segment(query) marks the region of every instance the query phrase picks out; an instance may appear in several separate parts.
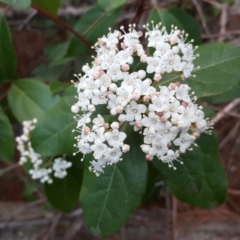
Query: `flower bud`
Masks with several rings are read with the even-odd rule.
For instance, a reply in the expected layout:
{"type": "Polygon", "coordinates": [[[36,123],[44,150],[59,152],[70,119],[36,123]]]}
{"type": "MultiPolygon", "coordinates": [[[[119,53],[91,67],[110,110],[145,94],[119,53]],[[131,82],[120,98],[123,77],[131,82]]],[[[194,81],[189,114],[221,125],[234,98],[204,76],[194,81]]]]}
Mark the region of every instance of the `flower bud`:
{"type": "Polygon", "coordinates": [[[172,49],[173,53],[178,54],[179,52],[179,47],[178,46],[174,46],[172,49]]]}
{"type": "Polygon", "coordinates": [[[130,68],[128,64],[123,64],[121,68],[122,70],[126,72],[126,70],[127,72],[130,68]]]}
{"type": "Polygon", "coordinates": [[[116,84],[115,83],[111,83],[113,84],[110,84],[109,89],[110,91],[115,92],[117,89],[118,88],[116,84]]]}
{"type": "Polygon", "coordinates": [[[118,122],[114,122],[110,125],[112,129],[119,129],[119,123],[118,122]]]}
{"type": "Polygon", "coordinates": [[[94,105],[90,104],[89,106],[88,104],[88,111],[90,112],[94,112],[96,110],[94,105]]]}
{"type": "Polygon", "coordinates": [[[130,150],[130,146],[126,144],[125,143],[122,147],[123,154],[124,153],[125,153],[129,151],[130,150]]]}
{"type": "Polygon", "coordinates": [[[143,70],[139,70],[137,74],[138,78],[142,79],[146,77],[146,72],[143,70]]]}
{"type": "Polygon", "coordinates": [[[152,156],[147,154],[146,156],[146,160],[151,161],[152,161],[153,157],[152,156]]]}
{"type": "Polygon", "coordinates": [[[158,74],[158,73],[154,75],[154,80],[156,81],[160,81],[162,78],[161,74],[158,74]]]}
{"type": "Polygon", "coordinates": [[[74,105],[71,107],[71,111],[74,113],[78,113],[80,109],[79,108],[78,106],[74,105]]]}

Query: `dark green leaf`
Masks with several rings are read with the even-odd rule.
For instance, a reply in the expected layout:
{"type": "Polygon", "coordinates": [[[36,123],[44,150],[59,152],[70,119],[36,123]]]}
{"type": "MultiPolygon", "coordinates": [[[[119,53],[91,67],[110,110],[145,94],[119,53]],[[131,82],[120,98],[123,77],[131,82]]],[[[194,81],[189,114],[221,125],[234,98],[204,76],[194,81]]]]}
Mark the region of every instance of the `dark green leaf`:
{"type": "Polygon", "coordinates": [[[75,86],[74,85],[70,85],[72,86],[69,86],[67,90],[64,93],[62,99],[65,103],[66,105],[71,106],[77,102],[77,100],[75,96],[77,96],[77,90],[75,86]]]}
{"type": "Polygon", "coordinates": [[[14,137],[12,129],[10,122],[8,118],[3,111],[1,107],[0,108],[0,159],[2,160],[9,161],[13,161],[14,155],[14,150],[15,146],[14,137]]]}
{"type": "MultiPolygon", "coordinates": [[[[239,82],[239,73],[240,51],[240,47],[228,44],[220,43],[214,43],[216,44],[211,44],[200,46],[197,52],[200,56],[194,62],[195,66],[200,66],[200,69],[195,70],[192,74],[196,74],[196,78],[190,78],[186,80],[186,84],[188,84],[192,89],[197,97],[205,97],[214,95],[219,94],[225,92],[229,90],[235,85],[239,82]]],[[[180,82],[182,81],[180,76],[176,74],[164,74],[160,84],[168,85],[173,82],[180,82]]]]}
{"type": "Polygon", "coordinates": [[[128,1],[126,0],[113,0],[115,1],[109,0],[99,0],[97,1],[99,5],[100,6],[106,11],[110,11],[125,4],[128,1]]]}
{"type": "Polygon", "coordinates": [[[161,22],[163,26],[165,26],[168,32],[172,31],[171,30],[172,25],[176,26],[181,30],[185,30],[189,35],[189,36],[186,41],[191,41],[189,40],[194,39],[194,44],[201,44],[201,37],[199,28],[197,23],[195,19],[184,11],[180,9],[158,9],[156,8],[151,11],[149,15],[148,20],[149,23],[153,20],[155,24],[161,22]]]}
{"type": "Polygon", "coordinates": [[[200,191],[202,187],[203,175],[203,157],[201,153],[201,151],[199,147],[193,147],[193,151],[188,151],[178,159],[184,163],[182,166],[179,162],[175,161],[174,166],[178,169],[174,170],[173,169],[173,168],[168,167],[168,164],[164,163],[160,160],[156,158],[153,161],[153,163],[160,173],[167,184],[171,183],[175,184],[183,189],[187,192],[192,192],[196,193],[200,191]]]}
{"type": "Polygon", "coordinates": [[[29,8],[31,4],[31,0],[0,0],[0,2],[2,2],[12,6],[15,8],[23,9],[28,8],[29,8]]]}
{"type": "Polygon", "coordinates": [[[4,17],[0,13],[0,82],[9,80],[13,80],[17,78],[16,69],[16,58],[13,46],[11,34],[8,24],[4,17]]]}
{"type": "Polygon", "coordinates": [[[200,101],[205,101],[207,102],[216,104],[217,103],[221,103],[228,102],[240,97],[240,83],[236,84],[238,85],[235,85],[229,90],[221,94],[219,94],[212,96],[200,99],[202,100],[200,101]]]}
{"type": "Polygon", "coordinates": [[[52,95],[48,86],[42,83],[35,80],[25,79],[26,80],[21,80],[14,83],[11,88],[8,94],[8,99],[12,112],[19,122],[26,120],[30,120],[35,118],[39,118],[49,109],[60,101],[60,97],[57,95],[54,96],[52,95]]]}
{"type": "Polygon", "coordinates": [[[79,197],[82,180],[82,173],[79,169],[74,166],[73,166],[68,169],[68,173],[66,177],[62,179],[57,178],[53,177],[53,183],[51,184],[45,184],[45,192],[48,200],[54,208],[64,212],[68,212],[74,209],[78,201],[79,197]]]}
{"type": "Polygon", "coordinates": [[[50,13],[54,15],[57,15],[58,10],[59,6],[60,8],[61,0],[49,0],[51,1],[47,0],[32,0],[32,3],[37,6],[50,13]]]}
{"type": "Polygon", "coordinates": [[[169,181],[166,182],[171,191],[174,195],[176,197],[182,201],[186,202],[193,206],[201,208],[208,208],[215,207],[223,203],[226,197],[227,191],[227,181],[226,176],[220,161],[218,154],[218,147],[216,138],[213,135],[211,136],[203,134],[199,140],[197,141],[200,147],[203,158],[204,175],[201,190],[197,193],[190,192],[179,186],[179,185],[169,181]]]}
{"type": "Polygon", "coordinates": [[[60,154],[69,154],[73,153],[76,149],[73,145],[76,143],[72,131],[76,126],[76,120],[74,119],[69,107],[64,102],[60,102],[60,103],[49,110],[41,119],[37,124],[35,128],[32,133],[31,137],[32,145],[36,152],[37,152],[44,156],[52,156],[60,154]]]}
{"type": "MultiPolygon", "coordinates": [[[[108,28],[113,26],[115,24],[116,20],[119,16],[121,11],[121,9],[119,8],[107,13],[100,7],[98,6],[94,6],[84,14],[75,26],[75,30],[85,37],[90,43],[94,44],[97,40],[99,38],[108,33],[108,28]]],[[[77,38],[73,37],[70,43],[70,45],[68,51],[67,56],[76,56],[84,54],[89,51],[89,48],[82,42],[77,38]]]]}
{"type": "Polygon", "coordinates": [[[54,81],[50,82],[50,90],[52,94],[54,94],[62,92],[66,90],[69,86],[68,84],[58,81],[54,81]]]}
{"type": "Polygon", "coordinates": [[[155,186],[155,185],[157,181],[159,182],[162,180],[159,175],[159,173],[155,167],[154,167],[152,163],[148,162],[148,171],[147,184],[146,189],[144,195],[142,199],[142,203],[145,204],[149,205],[150,204],[156,199],[159,194],[159,192],[161,188],[160,186],[155,186]]]}
{"type": "MultiPolygon", "coordinates": [[[[128,133],[128,138],[131,148],[130,152],[123,154],[123,160],[115,165],[106,167],[103,173],[98,177],[87,169],[84,172],[82,189],[80,196],[80,200],[84,213],[84,219],[87,226],[95,235],[102,236],[110,235],[117,231],[126,221],[129,218],[140,202],[145,190],[147,174],[147,165],[144,154],[139,150],[139,146],[142,142],[139,133],[134,133],[132,134],[128,133]]],[[[93,160],[87,155],[85,161],[93,160]]]]}

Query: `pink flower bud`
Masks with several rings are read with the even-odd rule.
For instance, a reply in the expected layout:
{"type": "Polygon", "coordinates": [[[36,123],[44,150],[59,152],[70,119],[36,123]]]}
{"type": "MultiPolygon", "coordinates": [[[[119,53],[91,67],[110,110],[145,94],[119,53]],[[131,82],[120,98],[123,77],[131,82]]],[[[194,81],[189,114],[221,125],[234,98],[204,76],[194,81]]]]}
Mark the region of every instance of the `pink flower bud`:
{"type": "Polygon", "coordinates": [[[155,74],[154,77],[155,82],[156,81],[160,81],[162,78],[161,74],[155,74]]]}
{"type": "Polygon", "coordinates": [[[91,104],[89,105],[88,106],[88,111],[90,112],[94,112],[95,110],[95,106],[91,104]]]}
{"type": "Polygon", "coordinates": [[[110,112],[111,115],[116,115],[117,113],[115,109],[111,109],[110,112]]]}
{"type": "Polygon", "coordinates": [[[126,47],[124,42],[121,42],[121,48],[123,49],[127,48],[126,47]]]}
{"type": "Polygon", "coordinates": [[[141,54],[140,61],[142,62],[146,62],[147,56],[148,55],[144,54],[142,56],[141,54]]]}
{"type": "Polygon", "coordinates": [[[130,146],[126,144],[125,143],[122,147],[123,154],[124,153],[125,153],[129,151],[130,150],[130,146]]]}
{"type": "Polygon", "coordinates": [[[186,102],[182,102],[182,106],[187,107],[188,107],[189,104],[186,102]]]}
{"type": "Polygon", "coordinates": [[[170,41],[170,42],[172,45],[177,43],[178,39],[177,36],[173,35],[172,36],[171,35],[169,39],[170,41]]]}
{"type": "Polygon", "coordinates": [[[109,124],[108,123],[104,123],[103,126],[105,130],[109,128],[109,124]]]}
{"type": "Polygon", "coordinates": [[[98,79],[99,77],[99,72],[97,71],[93,73],[93,77],[94,79],[98,79]]]}
{"type": "Polygon", "coordinates": [[[200,137],[200,133],[199,132],[195,132],[192,134],[196,139],[200,137]]]}
{"type": "Polygon", "coordinates": [[[128,64],[123,64],[121,68],[122,70],[126,72],[126,70],[127,72],[130,68],[128,64]]]}
{"type": "Polygon", "coordinates": [[[138,33],[137,33],[139,37],[143,36],[143,32],[142,31],[138,31],[138,33]]]}
{"type": "Polygon", "coordinates": [[[117,106],[116,108],[116,112],[119,114],[123,112],[123,107],[121,106],[117,106]]]}
{"type": "Polygon", "coordinates": [[[100,46],[104,44],[104,41],[100,38],[98,38],[98,43],[100,46]]]}
{"type": "Polygon", "coordinates": [[[163,115],[160,119],[162,123],[166,123],[167,122],[167,118],[164,116],[163,115]]]}
{"type": "Polygon", "coordinates": [[[153,157],[147,154],[146,156],[146,160],[151,161],[152,161],[153,157]]]}
{"type": "Polygon", "coordinates": [[[137,51],[137,47],[134,45],[131,46],[134,53],[135,52],[137,51]]]}
{"type": "Polygon", "coordinates": [[[136,101],[140,98],[140,94],[136,92],[133,92],[132,95],[132,99],[136,101]]]}
{"type": "Polygon", "coordinates": [[[143,98],[143,102],[147,102],[146,103],[150,101],[151,97],[150,99],[150,96],[144,96],[143,98]]]}
{"type": "Polygon", "coordinates": [[[109,48],[111,49],[109,50],[115,50],[116,49],[116,45],[115,44],[111,44],[109,48]]]}
{"type": "Polygon", "coordinates": [[[114,122],[110,125],[112,129],[119,129],[119,123],[118,122],[114,122]]]}
{"type": "Polygon", "coordinates": [[[101,59],[97,58],[95,58],[94,62],[96,65],[100,65],[101,63],[101,59]]]}
{"type": "Polygon", "coordinates": [[[176,84],[174,83],[170,83],[169,87],[167,87],[171,90],[175,90],[176,86],[176,84]]]}
{"type": "Polygon", "coordinates": [[[136,121],[135,124],[136,127],[140,129],[141,127],[142,129],[142,122],[140,121],[136,121]]]}
{"type": "Polygon", "coordinates": [[[90,128],[86,126],[85,126],[83,130],[83,132],[86,136],[87,135],[90,133],[90,128]]]}

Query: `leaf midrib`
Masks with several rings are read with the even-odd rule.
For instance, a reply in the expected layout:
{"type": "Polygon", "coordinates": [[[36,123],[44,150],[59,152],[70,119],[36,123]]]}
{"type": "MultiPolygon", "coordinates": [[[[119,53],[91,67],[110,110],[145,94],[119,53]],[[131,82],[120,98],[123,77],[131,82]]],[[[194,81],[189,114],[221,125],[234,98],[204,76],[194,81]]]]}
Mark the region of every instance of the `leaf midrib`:
{"type": "Polygon", "coordinates": [[[45,112],[45,110],[36,102],[28,95],[26,94],[27,92],[22,91],[22,89],[18,87],[16,87],[18,86],[14,84],[14,86],[15,90],[19,91],[22,96],[24,97],[25,96],[29,101],[30,99],[30,103],[31,101],[35,106],[36,104],[36,106],[40,112],[42,112],[43,115],[45,112]]]}

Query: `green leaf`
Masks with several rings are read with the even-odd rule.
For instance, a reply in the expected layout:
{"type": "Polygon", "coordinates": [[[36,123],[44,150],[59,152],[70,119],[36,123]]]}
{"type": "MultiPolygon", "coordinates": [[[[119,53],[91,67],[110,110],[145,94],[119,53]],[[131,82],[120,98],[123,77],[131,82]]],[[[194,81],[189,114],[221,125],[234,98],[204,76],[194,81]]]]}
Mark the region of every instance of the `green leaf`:
{"type": "Polygon", "coordinates": [[[227,181],[226,176],[220,161],[218,154],[218,146],[216,138],[212,135],[203,134],[197,142],[199,145],[201,150],[201,154],[203,158],[203,162],[204,174],[201,190],[197,193],[187,191],[183,188],[176,184],[170,181],[166,181],[167,184],[174,196],[180,200],[188,203],[193,206],[201,208],[210,208],[215,207],[223,203],[226,197],[227,191],[227,181]]]}
{"type": "Polygon", "coordinates": [[[178,159],[184,163],[182,166],[179,162],[175,161],[174,165],[177,169],[178,170],[173,170],[173,168],[168,167],[168,164],[164,163],[160,160],[156,158],[154,158],[153,163],[160,173],[167,185],[170,183],[174,184],[185,190],[187,192],[192,192],[197,193],[201,190],[202,186],[203,176],[203,157],[201,153],[201,151],[199,147],[193,147],[193,151],[188,151],[178,159]]]}
{"type": "Polygon", "coordinates": [[[216,104],[217,103],[221,103],[228,102],[240,97],[240,83],[236,84],[238,85],[235,85],[229,90],[223,93],[208,97],[200,99],[202,100],[200,101],[205,101],[207,102],[216,104]]]}
{"type": "Polygon", "coordinates": [[[29,8],[31,4],[31,0],[0,0],[0,2],[2,2],[12,6],[15,8],[24,9],[29,8]]]}
{"type": "Polygon", "coordinates": [[[60,154],[69,154],[73,153],[76,149],[73,145],[76,143],[72,131],[76,126],[76,120],[74,119],[69,107],[62,101],[57,105],[52,108],[40,119],[32,133],[31,138],[32,145],[36,152],[37,152],[44,156],[52,156],[60,154]]]}
{"type": "MultiPolygon", "coordinates": [[[[113,26],[115,23],[121,12],[121,8],[116,9],[110,12],[106,13],[101,7],[97,6],[93,6],[92,8],[85,13],[77,23],[75,26],[75,30],[78,32],[87,39],[90,43],[94,44],[97,40],[99,38],[108,33],[108,28],[113,26]]],[[[77,38],[73,37],[70,43],[70,45],[68,51],[67,56],[76,56],[84,54],[88,52],[89,48],[82,42],[77,38]]]]}
{"type": "Polygon", "coordinates": [[[69,212],[74,209],[74,208],[78,202],[81,187],[82,181],[82,173],[79,169],[74,166],[71,166],[67,171],[68,173],[66,177],[62,179],[57,178],[53,177],[53,183],[51,184],[47,184],[47,183],[44,185],[47,198],[53,207],[63,212],[69,212]]]}
{"type": "Polygon", "coordinates": [[[159,182],[162,180],[159,175],[159,173],[152,163],[148,162],[148,173],[146,189],[144,195],[142,199],[142,203],[146,205],[149,205],[158,197],[159,193],[161,187],[159,186],[155,186],[156,182],[159,181],[159,182]]]}
{"type": "Polygon", "coordinates": [[[62,99],[65,103],[66,105],[71,106],[77,102],[77,100],[75,96],[77,96],[77,90],[75,86],[73,85],[71,85],[71,87],[70,85],[64,93],[62,99]]]}
{"type": "MultiPolygon", "coordinates": [[[[86,168],[84,172],[82,189],[80,196],[80,202],[82,206],[84,215],[84,219],[87,226],[96,236],[106,236],[115,233],[128,219],[139,204],[144,193],[146,185],[147,175],[147,165],[143,151],[139,151],[139,147],[142,142],[138,133],[132,133],[134,134],[127,133],[129,142],[125,141],[131,146],[131,150],[123,155],[123,160],[115,165],[111,166],[106,166],[103,173],[98,177],[86,168]]],[[[94,159],[87,155],[84,160],[87,161],[94,159]]]]}
{"type": "Polygon", "coordinates": [[[54,94],[62,92],[66,90],[69,86],[69,85],[63,82],[57,81],[53,81],[51,82],[50,83],[50,90],[52,94],[54,94]]]}
{"type": "Polygon", "coordinates": [[[61,0],[50,0],[52,1],[46,0],[32,0],[32,3],[37,6],[46,11],[54,15],[57,15],[58,11],[59,6],[60,8],[61,0]]]}
{"type": "Polygon", "coordinates": [[[163,26],[165,26],[168,32],[172,31],[171,30],[171,25],[177,26],[179,30],[185,30],[189,35],[190,36],[187,38],[187,42],[194,38],[194,44],[199,45],[197,44],[201,44],[201,36],[199,28],[197,23],[195,19],[184,11],[180,9],[174,9],[176,8],[170,9],[160,9],[154,8],[150,13],[148,18],[148,22],[154,21],[155,24],[161,22],[163,26]]]}
{"type": "Polygon", "coordinates": [[[14,152],[15,144],[13,132],[11,124],[8,118],[5,114],[1,107],[0,108],[0,159],[2,160],[9,161],[13,161],[14,159],[14,152]]]}
{"type": "Polygon", "coordinates": [[[110,11],[125,4],[128,1],[126,0],[113,0],[115,1],[109,0],[99,0],[97,1],[99,5],[100,6],[106,11],[110,11]]]}
{"type": "Polygon", "coordinates": [[[30,120],[35,118],[39,118],[49,109],[60,101],[60,97],[57,95],[53,96],[50,91],[49,87],[43,83],[37,81],[35,80],[25,79],[16,82],[12,84],[11,88],[8,94],[8,101],[11,109],[14,115],[20,123],[25,120],[30,120]]]}
{"type": "Polygon", "coordinates": [[[5,16],[0,15],[0,82],[17,79],[16,68],[16,58],[13,46],[11,34],[10,29],[7,22],[4,17],[5,16]]]}
{"type": "MultiPolygon", "coordinates": [[[[190,78],[186,80],[186,84],[188,84],[192,89],[197,97],[205,97],[214,95],[219,94],[225,92],[229,90],[235,85],[239,82],[239,73],[240,51],[240,47],[228,44],[220,43],[211,44],[200,46],[196,53],[201,55],[194,62],[194,66],[200,66],[200,70],[199,68],[192,73],[196,75],[196,78],[190,78]]],[[[181,77],[177,74],[164,74],[160,84],[168,85],[173,82],[182,82],[181,77]]]]}

